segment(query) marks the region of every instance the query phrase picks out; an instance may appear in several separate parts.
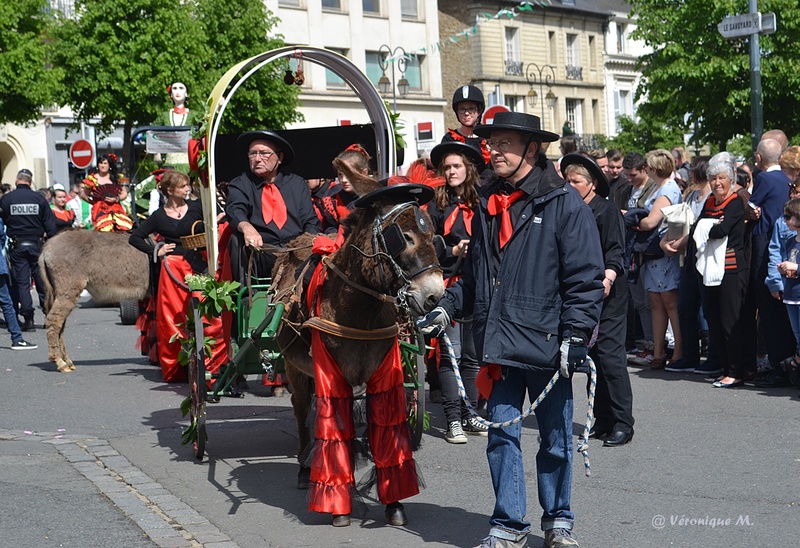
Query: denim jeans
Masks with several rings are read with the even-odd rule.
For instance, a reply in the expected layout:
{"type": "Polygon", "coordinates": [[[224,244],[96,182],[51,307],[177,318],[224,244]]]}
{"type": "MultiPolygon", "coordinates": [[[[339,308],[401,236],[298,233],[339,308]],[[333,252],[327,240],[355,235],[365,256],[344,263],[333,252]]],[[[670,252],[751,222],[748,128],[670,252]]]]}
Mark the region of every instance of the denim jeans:
{"type": "MultiPolygon", "coordinates": [[[[23,339],[21,330],[9,291],[8,275],[0,274],[0,308],[5,319],[9,333],[11,334],[12,342],[17,342],[23,339]]],[[[1,254],[0,260],[5,260],[1,254]]]]}
{"type": "MultiPolygon", "coordinates": [[[[572,469],[572,438],[573,396],[571,379],[560,378],[535,411],[541,440],[536,459],[538,496],[543,512],[541,523],[542,531],[557,528],[573,529],[574,515],[570,509],[572,469]]],[[[491,528],[490,535],[516,541],[524,537],[530,531],[530,523],[526,521],[526,488],[521,445],[521,422],[504,429],[490,428],[488,438],[487,455],[496,501],[490,522],[491,528]]],[[[494,383],[488,402],[489,419],[496,423],[512,419],[521,413],[527,391],[531,401],[538,397],[553,374],[503,366],[502,378],[494,383]]]]}
{"type": "MultiPolygon", "coordinates": [[[[786,304],[786,308],[792,329],[794,333],[796,341],[800,341],[800,305],[790,304],[786,304]]],[[[795,353],[800,356],[800,342],[798,342],[797,347],[795,353]]]]}

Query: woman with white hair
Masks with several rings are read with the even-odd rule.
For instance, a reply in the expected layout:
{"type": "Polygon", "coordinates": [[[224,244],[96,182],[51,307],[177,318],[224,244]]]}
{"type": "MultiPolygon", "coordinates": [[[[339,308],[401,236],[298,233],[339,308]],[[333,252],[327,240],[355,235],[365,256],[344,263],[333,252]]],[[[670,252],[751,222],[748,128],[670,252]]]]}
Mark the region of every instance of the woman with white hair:
{"type": "Polygon", "coordinates": [[[706,288],[705,313],[712,343],[716,351],[719,364],[723,370],[722,376],[716,379],[713,386],[719,388],[733,388],[743,386],[746,373],[742,357],[741,307],[747,288],[749,270],[745,256],[745,204],[733,189],[735,174],[735,162],[731,153],[721,152],[711,158],[706,171],[710,182],[711,192],[701,214],[691,231],[688,252],[697,254],[697,268],[703,275],[703,283],[706,288]]]}

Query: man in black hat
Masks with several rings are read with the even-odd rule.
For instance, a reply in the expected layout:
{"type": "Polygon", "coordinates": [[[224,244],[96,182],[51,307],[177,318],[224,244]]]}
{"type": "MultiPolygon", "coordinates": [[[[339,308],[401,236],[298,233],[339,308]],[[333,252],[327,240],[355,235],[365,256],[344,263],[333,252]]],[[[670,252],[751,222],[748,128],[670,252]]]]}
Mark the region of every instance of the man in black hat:
{"type": "MultiPolygon", "coordinates": [[[[570,185],[560,178],[541,151],[541,142],[559,140],[556,134],[540,130],[540,118],[525,113],[497,113],[492,124],[476,127],[476,134],[486,137],[497,178],[486,188],[472,222],[472,237],[464,275],[445,295],[439,306],[419,324],[434,333],[454,319],[473,315],[473,328],[477,354],[483,367],[477,384],[484,387],[493,380],[487,407],[492,422],[506,422],[520,415],[526,393],[533,399],[544,390],[557,370],[562,373],[536,411],[541,440],[537,460],[537,488],[544,512],[541,521],[547,548],[578,546],[572,532],[574,517],[570,507],[571,488],[573,395],[570,374],[585,361],[588,340],[599,319],[603,295],[603,261],[597,229],[591,210],[570,185]]],[[[527,498],[521,446],[521,423],[504,428],[490,428],[487,453],[496,499],[489,535],[480,547],[524,547],[531,524],[525,520],[527,498]]]]}
{"type": "Polygon", "coordinates": [[[592,210],[599,231],[604,263],[604,298],[596,342],[590,354],[598,367],[598,375],[595,400],[595,422],[589,437],[603,439],[605,447],[616,447],[628,443],[633,437],[632,391],[628,372],[625,346],[628,294],[625,284],[625,225],[620,209],[608,198],[610,187],[604,173],[594,160],[580,153],[572,153],[563,157],[560,165],[564,178],[575,188],[592,210]],[[614,285],[617,278],[621,279],[621,288],[614,285]]]}
{"type": "MultiPolygon", "coordinates": [[[[290,144],[278,134],[270,131],[252,131],[241,135],[237,141],[248,158],[248,170],[231,181],[228,187],[228,199],[226,203],[226,213],[234,233],[229,247],[234,268],[238,265],[238,274],[234,270],[234,278],[242,280],[246,273],[247,258],[252,251],[267,245],[284,247],[303,232],[316,233],[321,232],[320,222],[314,211],[308,187],[302,177],[279,170],[292,162],[294,152],[290,144]]],[[[276,259],[273,253],[261,252],[256,255],[256,276],[269,278],[276,259]]]]}
{"type": "Polygon", "coordinates": [[[24,319],[21,331],[35,331],[33,302],[30,293],[32,276],[36,285],[40,306],[44,306],[45,286],[39,271],[38,260],[45,236],[50,237],[56,235],[55,216],[46,199],[31,188],[32,180],[32,172],[27,169],[21,169],[16,176],[16,189],[0,198],[0,209],[10,242],[8,256],[14,288],[12,295],[19,304],[19,311],[24,319]]]}

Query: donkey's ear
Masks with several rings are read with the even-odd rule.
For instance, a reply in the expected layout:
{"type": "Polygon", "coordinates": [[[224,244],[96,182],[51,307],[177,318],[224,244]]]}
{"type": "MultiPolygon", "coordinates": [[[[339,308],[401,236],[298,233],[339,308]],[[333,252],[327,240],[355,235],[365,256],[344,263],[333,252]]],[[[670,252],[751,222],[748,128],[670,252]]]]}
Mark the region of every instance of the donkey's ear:
{"type": "Polygon", "coordinates": [[[345,175],[352,185],[356,194],[361,197],[383,186],[373,179],[353,169],[348,162],[336,158],[333,162],[335,170],[345,175]]]}

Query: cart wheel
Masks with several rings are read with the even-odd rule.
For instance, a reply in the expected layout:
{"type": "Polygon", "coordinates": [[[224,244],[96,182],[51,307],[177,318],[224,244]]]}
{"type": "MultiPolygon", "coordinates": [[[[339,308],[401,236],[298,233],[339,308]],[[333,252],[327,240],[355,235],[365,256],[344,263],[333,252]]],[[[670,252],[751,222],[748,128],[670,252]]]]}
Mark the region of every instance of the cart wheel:
{"type": "Polygon", "coordinates": [[[402,357],[406,381],[405,384],[408,420],[411,437],[412,450],[417,451],[421,446],[422,433],[425,427],[425,365],[424,354],[420,355],[412,352],[403,352],[402,357]]]}
{"type": "Polygon", "coordinates": [[[127,300],[119,302],[119,307],[120,317],[122,325],[133,325],[135,324],[139,314],[139,305],[138,301],[132,300],[127,300]]]}
{"type": "Polygon", "coordinates": [[[189,369],[188,373],[190,389],[191,406],[190,411],[190,419],[196,426],[196,435],[193,445],[195,456],[198,460],[203,460],[207,436],[206,429],[206,396],[205,365],[203,325],[198,306],[198,301],[197,297],[191,297],[191,304],[194,316],[196,344],[189,358],[189,369]]]}

